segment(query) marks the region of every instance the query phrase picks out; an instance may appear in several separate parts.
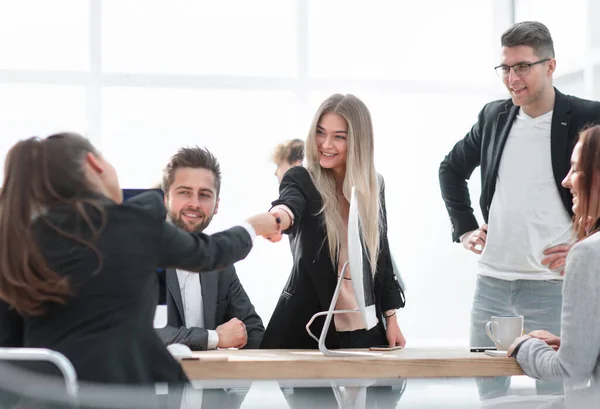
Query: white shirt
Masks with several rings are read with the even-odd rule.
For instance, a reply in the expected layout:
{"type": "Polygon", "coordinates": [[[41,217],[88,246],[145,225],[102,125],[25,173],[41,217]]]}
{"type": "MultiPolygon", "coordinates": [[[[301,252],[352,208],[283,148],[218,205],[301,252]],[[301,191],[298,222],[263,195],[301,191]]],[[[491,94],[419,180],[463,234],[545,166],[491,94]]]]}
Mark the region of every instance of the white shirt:
{"type": "MultiPolygon", "coordinates": [[[[185,323],[187,328],[197,327],[201,328],[205,327],[203,300],[199,273],[189,272],[184,270],[176,269],[177,277],[182,298],[185,323]]],[[[216,349],[219,341],[218,333],[213,330],[208,330],[208,338],[207,349],[216,349]]],[[[256,234],[250,223],[244,222],[239,225],[246,229],[252,240],[254,240],[256,234]]]]}
{"type": "Polygon", "coordinates": [[[560,272],[562,268],[551,270],[541,264],[544,249],[572,241],[572,223],[560,197],[554,177],[551,159],[551,131],[552,111],[535,118],[529,116],[520,110],[512,127],[502,154],[497,178],[496,187],[489,213],[487,240],[479,261],[480,274],[506,280],[528,279],[535,280],[562,279],[560,272]]]}
{"type": "MultiPolygon", "coordinates": [[[[203,301],[199,273],[190,272],[177,269],[177,277],[182,298],[185,322],[187,328],[197,327],[201,328],[205,328],[203,301]]],[[[207,349],[216,349],[219,339],[218,334],[213,330],[208,330],[208,338],[207,349]]]]}

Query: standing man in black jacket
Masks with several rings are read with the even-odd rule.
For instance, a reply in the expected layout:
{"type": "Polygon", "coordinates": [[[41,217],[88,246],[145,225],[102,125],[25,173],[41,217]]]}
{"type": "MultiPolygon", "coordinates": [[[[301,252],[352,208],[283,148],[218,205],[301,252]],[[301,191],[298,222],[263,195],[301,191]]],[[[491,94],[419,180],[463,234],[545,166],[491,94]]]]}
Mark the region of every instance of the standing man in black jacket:
{"type": "MultiPolygon", "coordinates": [[[[579,132],[586,125],[600,121],[600,103],[564,95],[553,87],[553,74],[556,68],[553,40],[546,26],[538,22],[521,22],[505,31],[501,39],[501,59],[496,71],[511,95],[510,99],[487,103],[479,114],[478,121],[461,141],[456,144],[440,165],[439,174],[442,195],[451,220],[453,241],[462,243],[467,250],[480,254],[477,283],[471,315],[470,346],[494,346],[485,333],[485,325],[492,315],[523,315],[525,330],[545,329],[559,336],[560,327],[564,266],[572,238],[572,195],[560,184],[570,168],[570,157],[579,132]],[[477,165],[481,167],[482,190],[480,204],[485,224],[480,226],[473,215],[467,182],[477,165]]],[[[482,398],[505,393],[509,385],[509,378],[490,378],[478,381],[482,398]]],[[[538,383],[538,392],[545,387],[538,383]]]]}
{"type": "MultiPolygon", "coordinates": [[[[165,274],[167,309],[167,326],[157,330],[164,344],[181,343],[187,345],[193,350],[203,350],[219,348],[258,348],[263,338],[264,327],[262,322],[237,276],[233,265],[222,271],[204,272],[200,274],[194,274],[178,269],[167,269],[165,274]]],[[[164,171],[162,186],[165,194],[165,202],[170,222],[189,232],[203,232],[218,211],[221,180],[220,166],[216,158],[208,150],[197,147],[180,149],[170,160],[164,171]]]]}

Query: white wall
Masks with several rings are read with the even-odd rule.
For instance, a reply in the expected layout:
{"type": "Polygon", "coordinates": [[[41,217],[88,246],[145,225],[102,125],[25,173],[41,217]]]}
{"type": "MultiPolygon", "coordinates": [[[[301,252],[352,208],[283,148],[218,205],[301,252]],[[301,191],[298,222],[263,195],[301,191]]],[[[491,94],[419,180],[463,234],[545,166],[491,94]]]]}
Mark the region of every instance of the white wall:
{"type": "MultiPolygon", "coordinates": [[[[162,167],[179,146],[196,144],[207,147],[219,157],[224,172],[220,211],[209,230],[221,230],[254,213],[266,210],[278,192],[270,157],[274,145],[291,138],[304,138],[312,116],[321,101],[332,92],[352,93],[363,99],[372,111],[376,137],[376,166],[386,179],[390,245],[408,286],[406,307],[398,316],[410,345],[466,344],[477,257],[450,241],[450,225],[439,191],[437,171],[444,154],[470,129],[484,103],[506,95],[493,69],[499,54],[499,33],[509,26],[508,1],[480,0],[431,0],[418,2],[338,0],[170,1],[99,0],[0,1],[0,156],[18,139],[69,129],[86,134],[117,167],[123,187],[148,187],[159,181],[162,167]]],[[[237,264],[238,274],[264,321],[268,321],[292,264],[287,240],[273,245],[259,238],[250,256],[237,264]]],[[[558,26],[564,9],[556,4],[542,16],[553,21],[558,55],[564,50],[572,62],[586,47],[570,47],[587,28],[578,27],[574,34],[558,26]]],[[[588,66],[564,71],[566,87],[586,92],[596,84],[588,66]],[[578,83],[567,82],[574,69],[578,83]]],[[[541,7],[522,6],[526,1],[517,1],[517,16],[535,19],[541,7]]],[[[480,181],[477,173],[471,182],[472,201],[477,208],[480,181]]]]}

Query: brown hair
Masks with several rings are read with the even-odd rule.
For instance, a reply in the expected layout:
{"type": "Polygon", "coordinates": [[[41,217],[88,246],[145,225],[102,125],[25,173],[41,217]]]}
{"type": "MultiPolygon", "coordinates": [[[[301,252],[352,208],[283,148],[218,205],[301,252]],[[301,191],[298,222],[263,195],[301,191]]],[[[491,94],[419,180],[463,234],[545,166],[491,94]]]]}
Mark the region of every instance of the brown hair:
{"type": "Polygon", "coordinates": [[[273,162],[278,165],[285,161],[289,164],[293,164],[297,162],[301,162],[304,158],[304,141],[297,139],[293,139],[277,146],[273,154],[273,162]]]}
{"type": "Polygon", "coordinates": [[[579,199],[578,214],[574,214],[574,222],[577,239],[581,240],[588,236],[600,231],[600,227],[598,223],[600,215],[600,126],[596,125],[585,129],[580,133],[579,142],[581,145],[577,171],[581,171],[581,179],[582,189],[579,193],[579,199]]]}
{"type": "Polygon", "coordinates": [[[219,163],[214,155],[205,148],[195,147],[188,147],[180,148],[176,154],[172,156],[167,165],[163,171],[162,188],[165,195],[168,195],[169,190],[174,181],[176,170],[180,168],[200,168],[210,170],[214,175],[214,181],[217,194],[219,197],[221,181],[221,173],[219,163]]]}
{"type": "Polygon", "coordinates": [[[534,21],[526,21],[515,24],[504,32],[501,37],[501,46],[506,47],[528,46],[532,47],[536,55],[541,58],[555,57],[553,41],[550,33],[547,27],[542,23],[534,21]]]}
{"type": "Polygon", "coordinates": [[[102,264],[101,255],[92,243],[104,226],[105,215],[98,201],[85,196],[85,192],[91,191],[83,169],[85,155],[90,152],[96,153],[95,147],[85,138],[75,133],[61,133],[50,136],[45,140],[35,137],[19,141],[8,152],[5,163],[3,187],[0,192],[0,273],[0,297],[19,313],[33,316],[45,313],[47,302],[64,303],[72,293],[68,279],[49,267],[36,241],[33,227],[38,223],[45,223],[59,234],[75,241],[94,251],[99,260],[99,271],[102,264]],[[52,207],[60,204],[69,205],[87,225],[93,234],[89,241],[80,235],[66,232],[54,225],[47,216],[52,207]],[[84,204],[92,204],[102,215],[101,226],[94,226],[84,204]]]}

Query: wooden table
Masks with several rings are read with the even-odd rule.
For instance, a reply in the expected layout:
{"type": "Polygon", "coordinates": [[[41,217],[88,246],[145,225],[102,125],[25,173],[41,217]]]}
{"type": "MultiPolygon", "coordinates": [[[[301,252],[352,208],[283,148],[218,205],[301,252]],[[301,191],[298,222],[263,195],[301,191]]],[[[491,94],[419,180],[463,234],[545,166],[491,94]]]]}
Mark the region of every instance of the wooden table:
{"type": "Polygon", "coordinates": [[[472,353],[464,349],[416,349],[408,348],[403,350],[383,352],[381,356],[373,357],[358,356],[352,357],[325,357],[319,351],[307,350],[227,350],[195,352],[194,357],[199,359],[182,361],[183,369],[191,380],[274,380],[297,379],[379,379],[404,378],[502,376],[523,375],[522,370],[513,357],[489,357],[483,353],[472,353]]]}

